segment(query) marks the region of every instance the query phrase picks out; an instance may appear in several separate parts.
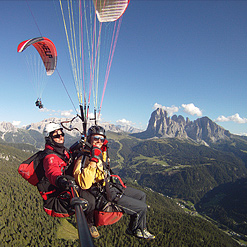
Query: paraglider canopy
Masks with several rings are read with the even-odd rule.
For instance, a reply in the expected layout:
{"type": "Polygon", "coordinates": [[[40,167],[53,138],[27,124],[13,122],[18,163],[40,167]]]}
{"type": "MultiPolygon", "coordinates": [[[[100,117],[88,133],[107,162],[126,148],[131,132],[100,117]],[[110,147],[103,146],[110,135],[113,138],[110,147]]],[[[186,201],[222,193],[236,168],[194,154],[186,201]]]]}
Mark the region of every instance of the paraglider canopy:
{"type": "Polygon", "coordinates": [[[100,21],[98,22],[111,22],[115,21],[121,17],[125,11],[128,5],[129,1],[130,0],[93,0],[98,20],[100,21]]]}
{"type": "Polygon", "coordinates": [[[18,45],[17,52],[21,52],[23,51],[31,45],[32,45],[35,47],[39,54],[44,64],[46,71],[47,75],[52,75],[56,67],[57,61],[57,53],[56,48],[52,41],[50,39],[43,37],[37,37],[39,38],[35,38],[27,40],[22,42],[18,45]]]}

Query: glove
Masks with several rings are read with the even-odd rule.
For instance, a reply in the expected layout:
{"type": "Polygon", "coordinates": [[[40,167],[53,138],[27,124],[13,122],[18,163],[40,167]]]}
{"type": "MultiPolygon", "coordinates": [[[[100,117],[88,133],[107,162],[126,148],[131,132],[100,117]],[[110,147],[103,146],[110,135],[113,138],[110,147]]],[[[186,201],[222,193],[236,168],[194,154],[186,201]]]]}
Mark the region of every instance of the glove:
{"type": "Polygon", "coordinates": [[[100,148],[96,146],[93,146],[90,153],[91,155],[90,161],[93,161],[97,163],[100,161],[98,160],[103,160],[102,152],[100,148]]]}
{"type": "Polygon", "coordinates": [[[56,182],[57,187],[58,187],[63,190],[70,190],[70,186],[73,182],[74,178],[70,176],[67,175],[65,176],[62,175],[62,176],[57,177],[56,182]]]}
{"type": "Polygon", "coordinates": [[[107,145],[108,141],[106,138],[101,148],[102,152],[107,151],[107,147],[108,149],[107,145]]]}

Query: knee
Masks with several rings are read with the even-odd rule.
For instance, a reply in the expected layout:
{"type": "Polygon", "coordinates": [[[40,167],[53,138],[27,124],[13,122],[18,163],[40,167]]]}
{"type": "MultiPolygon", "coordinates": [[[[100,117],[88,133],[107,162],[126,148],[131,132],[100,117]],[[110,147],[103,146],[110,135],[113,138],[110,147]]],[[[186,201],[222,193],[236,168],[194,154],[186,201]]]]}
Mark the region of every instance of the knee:
{"type": "Polygon", "coordinates": [[[143,211],[145,211],[146,213],[147,209],[147,205],[146,202],[143,206],[143,211]]]}
{"type": "Polygon", "coordinates": [[[147,204],[145,202],[141,202],[138,204],[139,210],[139,212],[143,212],[143,213],[147,212],[147,204]]]}
{"type": "Polygon", "coordinates": [[[93,195],[86,191],[85,191],[79,195],[86,200],[87,200],[88,203],[86,211],[89,212],[89,211],[93,211],[95,208],[95,197],[93,195]]]}
{"type": "Polygon", "coordinates": [[[88,205],[87,210],[90,211],[94,210],[95,208],[95,199],[93,196],[92,198],[88,198],[87,202],[88,200],[88,205]]]}
{"type": "Polygon", "coordinates": [[[144,201],[145,203],[146,199],[146,193],[142,191],[140,191],[140,195],[141,201],[144,201]]]}

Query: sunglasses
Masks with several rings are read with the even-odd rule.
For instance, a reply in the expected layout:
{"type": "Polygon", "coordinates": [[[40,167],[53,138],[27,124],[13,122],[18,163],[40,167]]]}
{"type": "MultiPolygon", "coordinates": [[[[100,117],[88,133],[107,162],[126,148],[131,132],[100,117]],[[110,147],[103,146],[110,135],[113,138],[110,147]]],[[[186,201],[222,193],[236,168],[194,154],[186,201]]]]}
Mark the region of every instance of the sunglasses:
{"type": "Polygon", "coordinates": [[[60,136],[64,137],[64,133],[63,132],[60,134],[56,134],[51,137],[55,138],[60,138],[60,136]]]}
{"type": "Polygon", "coordinates": [[[100,140],[102,142],[106,141],[105,140],[105,138],[101,136],[94,136],[93,139],[95,141],[99,141],[100,140]]]}

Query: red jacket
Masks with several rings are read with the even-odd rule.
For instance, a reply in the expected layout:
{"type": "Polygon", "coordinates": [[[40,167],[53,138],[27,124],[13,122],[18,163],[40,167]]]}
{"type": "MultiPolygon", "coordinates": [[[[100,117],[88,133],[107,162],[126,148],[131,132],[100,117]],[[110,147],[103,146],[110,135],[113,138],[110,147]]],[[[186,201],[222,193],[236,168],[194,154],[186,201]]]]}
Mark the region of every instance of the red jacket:
{"type": "MultiPolygon", "coordinates": [[[[56,186],[56,181],[57,177],[63,175],[63,172],[65,168],[67,165],[67,163],[57,155],[55,154],[50,154],[46,156],[43,161],[43,166],[45,171],[45,175],[48,179],[50,183],[56,186]]],[[[45,145],[45,149],[49,149],[54,151],[54,150],[51,146],[47,145],[45,145]]],[[[65,149],[65,154],[69,161],[69,154],[65,149]]]]}

